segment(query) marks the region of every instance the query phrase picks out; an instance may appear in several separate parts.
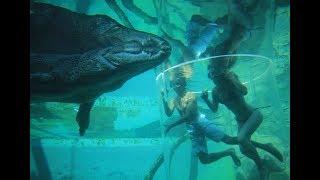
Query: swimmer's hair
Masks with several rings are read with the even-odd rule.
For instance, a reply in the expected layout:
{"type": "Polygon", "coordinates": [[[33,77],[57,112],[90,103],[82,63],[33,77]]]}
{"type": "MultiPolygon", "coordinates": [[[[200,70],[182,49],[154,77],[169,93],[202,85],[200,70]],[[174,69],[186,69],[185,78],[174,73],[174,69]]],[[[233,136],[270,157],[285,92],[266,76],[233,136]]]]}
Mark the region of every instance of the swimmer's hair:
{"type": "Polygon", "coordinates": [[[211,23],[211,21],[205,18],[201,15],[197,14],[193,15],[192,14],[191,21],[191,22],[195,22],[203,26],[204,26],[209,23],[211,23]]]}
{"type": "Polygon", "coordinates": [[[172,80],[179,78],[182,79],[186,80],[186,78],[182,69],[180,68],[178,68],[172,72],[172,80]]]}
{"type": "Polygon", "coordinates": [[[246,87],[241,83],[239,78],[237,74],[232,71],[227,71],[224,73],[219,74],[221,75],[215,76],[215,78],[220,80],[221,82],[221,79],[224,83],[228,82],[226,83],[232,82],[232,84],[236,85],[236,89],[241,90],[241,89],[245,89],[246,87]]]}
{"type": "Polygon", "coordinates": [[[233,77],[237,78],[238,80],[238,77],[234,72],[227,70],[219,73],[214,73],[213,71],[209,71],[208,76],[211,79],[224,80],[222,81],[227,80],[228,80],[232,78],[233,77]]]}
{"type": "Polygon", "coordinates": [[[228,60],[228,67],[227,65],[228,69],[230,69],[235,65],[237,60],[236,57],[230,57],[228,60]]]}
{"type": "Polygon", "coordinates": [[[229,79],[233,77],[239,78],[238,77],[234,72],[230,71],[223,71],[225,72],[216,75],[213,77],[225,79],[229,79]]]}
{"type": "Polygon", "coordinates": [[[232,71],[228,71],[225,75],[226,77],[231,78],[235,77],[235,78],[239,79],[237,74],[232,71]]]}
{"type": "Polygon", "coordinates": [[[215,20],[215,23],[221,25],[229,23],[228,22],[228,15],[223,15],[225,16],[219,17],[215,20]]]}
{"type": "Polygon", "coordinates": [[[191,78],[193,73],[192,68],[192,67],[188,65],[183,65],[185,66],[178,67],[173,69],[169,71],[170,73],[170,80],[174,80],[176,78],[184,78],[182,79],[186,80],[191,78]]]}
{"type": "Polygon", "coordinates": [[[223,60],[225,64],[225,69],[223,69],[219,71],[215,70],[215,68],[213,64],[208,65],[207,70],[208,68],[209,73],[208,74],[208,78],[211,79],[215,77],[221,77],[225,75],[230,72],[231,68],[235,65],[237,61],[237,57],[233,56],[235,57],[228,57],[228,58],[223,60]]]}
{"type": "Polygon", "coordinates": [[[187,85],[187,79],[184,74],[183,70],[180,68],[176,68],[178,69],[174,69],[170,74],[171,74],[170,77],[170,81],[175,81],[179,80],[183,85],[187,85]]]}

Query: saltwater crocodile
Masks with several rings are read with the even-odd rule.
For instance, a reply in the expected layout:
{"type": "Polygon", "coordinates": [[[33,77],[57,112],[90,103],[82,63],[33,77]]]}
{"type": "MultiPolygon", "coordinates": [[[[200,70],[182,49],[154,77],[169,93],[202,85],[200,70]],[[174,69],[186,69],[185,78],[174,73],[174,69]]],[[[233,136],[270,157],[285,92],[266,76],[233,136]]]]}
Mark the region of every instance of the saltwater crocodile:
{"type": "Polygon", "coordinates": [[[80,104],[76,119],[79,125],[80,136],[83,136],[89,125],[90,111],[96,99],[104,93],[113,91],[119,88],[129,79],[139,74],[157,66],[166,60],[171,52],[171,47],[167,41],[155,35],[127,28],[118,23],[111,18],[105,15],[87,15],[74,12],[61,7],[40,3],[32,3],[30,11],[30,97],[31,103],[44,102],[53,102],[76,103],[80,104]]]}

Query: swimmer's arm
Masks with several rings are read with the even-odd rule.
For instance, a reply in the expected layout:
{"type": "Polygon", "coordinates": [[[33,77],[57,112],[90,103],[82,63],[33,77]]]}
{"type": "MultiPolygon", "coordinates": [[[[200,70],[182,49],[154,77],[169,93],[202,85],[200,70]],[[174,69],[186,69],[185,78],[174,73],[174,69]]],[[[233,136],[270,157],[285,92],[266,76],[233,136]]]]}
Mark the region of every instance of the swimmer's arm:
{"type": "Polygon", "coordinates": [[[216,112],[217,112],[218,108],[218,103],[219,105],[218,100],[218,98],[215,91],[213,91],[212,94],[212,101],[211,103],[208,97],[203,98],[203,99],[207,105],[211,110],[211,111],[216,112]]]}
{"type": "Polygon", "coordinates": [[[172,115],[175,108],[173,101],[166,102],[163,98],[164,109],[166,114],[166,115],[170,117],[172,115]]]}
{"type": "Polygon", "coordinates": [[[235,92],[239,94],[237,95],[241,95],[243,96],[247,94],[248,93],[247,88],[245,85],[243,85],[236,74],[235,73],[233,79],[232,77],[232,82],[235,87],[235,89],[239,90],[235,92]]]}
{"type": "Polygon", "coordinates": [[[217,112],[218,108],[218,103],[216,103],[213,99],[212,103],[208,100],[210,99],[205,99],[207,100],[204,100],[209,108],[212,110],[210,111],[217,112]]]}
{"type": "Polygon", "coordinates": [[[165,112],[167,116],[171,116],[172,115],[175,108],[173,101],[167,102],[163,96],[163,93],[162,96],[161,95],[163,103],[165,112]]]}
{"type": "Polygon", "coordinates": [[[187,113],[178,120],[168,125],[167,126],[166,131],[165,129],[165,133],[169,132],[172,128],[181,124],[185,122],[187,122],[187,121],[190,116],[189,114],[191,113],[187,113]]]}
{"type": "Polygon", "coordinates": [[[183,123],[187,122],[190,118],[190,117],[194,116],[195,112],[196,114],[197,109],[197,105],[195,100],[193,101],[189,103],[188,103],[187,107],[186,112],[180,119],[173,123],[168,125],[165,131],[165,133],[169,132],[172,128],[183,123]]]}
{"type": "Polygon", "coordinates": [[[181,118],[175,122],[172,123],[168,125],[167,126],[165,130],[165,134],[167,134],[172,128],[185,122],[187,121],[183,118],[181,118]]]}
{"type": "Polygon", "coordinates": [[[240,88],[243,96],[246,95],[247,95],[248,91],[247,92],[247,87],[241,84],[242,85],[241,88],[240,88]]]}

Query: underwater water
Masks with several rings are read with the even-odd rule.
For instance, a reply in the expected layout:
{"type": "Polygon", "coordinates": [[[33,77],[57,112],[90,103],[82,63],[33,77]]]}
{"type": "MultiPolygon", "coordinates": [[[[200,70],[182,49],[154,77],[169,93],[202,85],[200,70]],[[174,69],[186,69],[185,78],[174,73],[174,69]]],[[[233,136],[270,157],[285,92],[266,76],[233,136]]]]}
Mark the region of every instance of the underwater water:
{"type": "MultiPolygon", "coordinates": [[[[30,104],[30,178],[34,180],[89,180],[93,179],[120,180],[145,180],[149,179],[160,180],[207,180],[211,179],[224,180],[259,180],[258,171],[252,160],[242,154],[238,145],[228,145],[222,142],[215,142],[206,138],[209,153],[219,152],[229,148],[234,148],[241,161],[241,167],[236,167],[229,156],[208,164],[202,164],[198,158],[192,155],[192,143],[188,135],[180,145],[175,144],[188,132],[185,123],[171,129],[169,133],[165,135],[165,125],[181,118],[177,110],[169,117],[165,114],[161,97],[162,90],[167,101],[173,101],[177,96],[171,84],[173,71],[182,70],[182,76],[186,78],[186,90],[194,94],[197,99],[198,110],[228,135],[237,137],[238,129],[234,114],[225,106],[220,104],[217,112],[212,112],[201,98],[201,92],[208,89],[211,99],[211,90],[216,86],[208,77],[210,63],[221,60],[220,54],[206,55],[204,49],[215,47],[225,40],[229,33],[234,33],[228,25],[228,21],[221,18],[229,13],[227,1],[221,0],[120,0],[35,0],[34,2],[47,3],[89,15],[103,14],[109,16],[124,26],[144,32],[148,32],[163,38],[169,42],[172,48],[171,54],[167,61],[130,79],[121,87],[98,97],[95,102],[90,114],[90,124],[84,136],[79,136],[79,127],[76,118],[79,108],[79,104],[72,103],[50,102],[34,103],[30,104]],[[219,25],[213,38],[205,33],[211,32],[203,31],[203,36],[197,42],[197,48],[202,52],[190,52],[196,56],[188,55],[187,25],[194,14],[219,25]],[[153,177],[147,176],[154,173],[153,177]]],[[[225,56],[236,58],[236,64],[231,68],[248,91],[244,98],[246,102],[254,107],[259,108],[264,120],[252,136],[252,140],[264,143],[271,143],[283,154],[283,163],[259,148],[258,154],[265,160],[270,172],[268,180],[290,180],[290,36],[290,5],[284,1],[279,4],[274,0],[266,0],[258,7],[261,8],[250,13],[253,27],[244,34],[235,51],[225,56]]],[[[202,24],[198,18],[199,28],[205,29],[211,27],[202,24]]],[[[235,22],[242,18],[236,15],[235,22]]],[[[245,0],[241,3],[249,3],[245,0]]]]}

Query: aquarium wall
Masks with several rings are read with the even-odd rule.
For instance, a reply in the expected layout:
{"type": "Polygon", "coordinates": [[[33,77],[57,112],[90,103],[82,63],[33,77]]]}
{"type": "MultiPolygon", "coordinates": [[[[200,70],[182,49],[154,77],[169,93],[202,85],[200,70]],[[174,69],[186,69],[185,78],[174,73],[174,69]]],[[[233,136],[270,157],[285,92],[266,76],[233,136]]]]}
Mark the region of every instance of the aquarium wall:
{"type": "MultiPolygon", "coordinates": [[[[247,179],[252,180],[257,177],[256,170],[253,162],[241,153],[238,146],[232,146],[207,140],[209,152],[216,152],[232,147],[236,149],[242,163],[241,167],[236,167],[230,157],[224,158],[214,163],[205,165],[191,155],[191,142],[188,138],[171,152],[173,146],[180,137],[186,134],[186,125],[181,125],[175,128],[168,134],[164,134],[164,123],[173,121],[179,118],[179,113],[175,111],[170,118],[165,115],[161,98],[161,91],[165,92],[165,97],[169,100],[174,99],[175,93],[170,86],[170,72],[177,68],[182,68],[187,77],[188,89],[196,95],[200,111],[227,133],[233,136],[237,135],[237,125],[233,114],[221,104],[218,113],[211,112],[200,97],[202,91],[206,89],[210,91],[215,86],[208,77],[208,64],[220,58],[207,56],[196,58],[186,57],[187,37],[187,26],[192,16],[196,14],[218,24],[224,20],[220,18],[229,13],[226,1],[222,0],[209,1],[201,0],[114,0],[35,0],[35,2],[47,3],[66,8],[72,11],[90,15],[101,14],[109,16],[124,26],[141,31],[151,33],[166,39],[172,45],[172,52],[168,61],[129,80],[120,88],[112,92],[105,93],[96,100],[90,115],[91,121],[85,136],[80,137],[78,124],[75,119],[79,108],[79,104],[50,102],[30,104],[30,179],[72,179],[76,180],[87,179],[106,179],[115,180],[127,179],[138,180],[142,179],[167,180],[179,179],[184,180],[189,179],[192,169],[197,169],[196,179],[200,180],[215,179],[236,180],[247,179]],[[153,172],[154,176],[150,177],[153,172]]],[[[261,7],[265,13],[258,15],[253,14],[255,25],[245,36],[235,52],[229,54],[236,54],[237,62],[231,70],[238,74],[240,80],[248,89],[248,94],[244,97],[249,103],[261,108],[264,119],[262,124],[251,138],[258,141],[272,143],[283,153],[284,162],[272,164],[285,170],[279,172],[273,172],[268,180],[289,179],[290,169],[290,39],[290,3],[279,4],[276,0],[267,0],[261,7]]],[[[218,27],[210,45],[214,47],[224,40],[226,32],[231,30],[222,25],[218,27]]],[[[259,150],[261,157],[273,160],[269,154],[259,150]]]]}
{"type": "MultiPolygon", "coordinates": [[[[31,141],[31,152],[30,156],[31,164],[31,179],[108,179],[112,180],[127,179],[133,180],[136,179],[143,179],[146,172],[152,164],[154,160],[161,151],[161,145],[159,141],[152,139],[134,139],[130,138],[112,139],[58,139],[49,138],[51,139],[39,140],[35,139],[31,141]]],[[[164,168],[160,168],[158,174],[153,178],[161,180],[164,175],[164,168]]]]}

